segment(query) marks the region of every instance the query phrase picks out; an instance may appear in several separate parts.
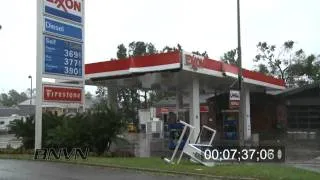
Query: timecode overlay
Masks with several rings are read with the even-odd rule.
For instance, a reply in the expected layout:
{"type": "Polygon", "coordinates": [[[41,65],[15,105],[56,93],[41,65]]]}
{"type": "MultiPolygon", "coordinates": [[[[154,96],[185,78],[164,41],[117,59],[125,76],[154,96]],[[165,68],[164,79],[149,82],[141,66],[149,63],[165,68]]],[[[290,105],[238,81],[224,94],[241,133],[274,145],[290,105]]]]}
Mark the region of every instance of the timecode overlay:
{"type": "Polygon", "coordinates": [[[198,153],[194,154],[195,156],[203,161],[227,161],[248,162],[284,162],[285,160],[285,147],[283,146],[256,146],[252,147],[244,146],[246,147],[238,146],[200,146],[196,148],[202,149],[201,150],[201,154],[198,153]]]}

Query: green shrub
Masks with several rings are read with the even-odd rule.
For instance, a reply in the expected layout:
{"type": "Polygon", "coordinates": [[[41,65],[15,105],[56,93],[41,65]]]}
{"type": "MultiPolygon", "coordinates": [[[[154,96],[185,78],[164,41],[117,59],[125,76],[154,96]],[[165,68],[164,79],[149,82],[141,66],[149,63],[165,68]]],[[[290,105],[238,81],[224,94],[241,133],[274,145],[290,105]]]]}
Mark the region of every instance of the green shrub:
{"type": "Polygon", "coordinates": [[[122,121],[122,117],[120,113],[108,108],[105,108],[101,109],[97,108],[96,111],[89,113],[89,117],[91,122],[92,134],[91,139],[92,145],[95,149],[95,153],[96,152],[100,155],[104,152],[109,150],[112,143],[117,137],[117,135],[121,133],[124,129],[124,127],[125,123],[122,121]]]}
{"type": "Polygon", "coordinates": [[[22,120],[24,119],[17,119],[13,121],[10,122],[9,127],[14,134],[15,132],[15,136],[18,138],[22,137],[22,139],[23,147],[27,149],[33,149],[34,147],[35,130],[34,117],[35,116],[30,116],[32,117],[27,117],[25,121],[22,120]]]}
{"type": "MultiPolygon", "coordinates": [[[[80,148],[90,148],[90,152],[94,152],[98,155],[102,155],[105,151],[109,151],[111,144],[124,129],[125,124],[122,120],[122,117],[120,113],[106,107],[97,106],[95,110],[87,113],[77,114],[74,116],[66,116],[64,115],[60,116],[50,113],[43,113],[43,120],[42,141],[43,147],[58,148],[66,148],[70,149],[75,147],[80,148]]],[[[34,149],[34,144],[35,132],[34,115],[24,120],[15,120],[9,126],[18,138],[22,138],[23,148],[28,149],[34,149]]]]}
{"type": "Polygon", "coordinates": [[[92,132],[90,130],[90,123],[87,118],[86,114],[77,114],[73,117],[74,116],[59,116],[58,118],[61,123],[57,123],[55,127],[48,129],[45,140],[44,141],[44,146],[47,147],[52,147],[56,148],[61,147],[71,149],[69,148],[78,147],[82,147],[80,148],[89,147],[90,145],[90,137],[92,132]]]}

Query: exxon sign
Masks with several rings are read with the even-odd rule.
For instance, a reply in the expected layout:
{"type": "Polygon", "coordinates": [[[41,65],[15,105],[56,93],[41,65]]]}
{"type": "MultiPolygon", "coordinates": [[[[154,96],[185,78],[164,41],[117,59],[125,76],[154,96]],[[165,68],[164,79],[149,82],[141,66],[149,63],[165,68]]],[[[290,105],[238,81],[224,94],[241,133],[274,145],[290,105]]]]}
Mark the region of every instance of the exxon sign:
{"type": "Polygon", "coordinates": [[[82,23],[83,7],[83,1],[81,0],[44,0],[45,9],[45,13],[50,14],[55,16],[73,21],[78,23],[82,23]]]}
{"type": "Polygon", "coordinates": [[[202,56],[197,55],[193,54],[185,54],[185,65],[187,66],[191,66],[191,68],[195,71],[199,70],[198,69],[198,68],[202,68],[204,65],[204,59],[206,59],[202,56]]]}

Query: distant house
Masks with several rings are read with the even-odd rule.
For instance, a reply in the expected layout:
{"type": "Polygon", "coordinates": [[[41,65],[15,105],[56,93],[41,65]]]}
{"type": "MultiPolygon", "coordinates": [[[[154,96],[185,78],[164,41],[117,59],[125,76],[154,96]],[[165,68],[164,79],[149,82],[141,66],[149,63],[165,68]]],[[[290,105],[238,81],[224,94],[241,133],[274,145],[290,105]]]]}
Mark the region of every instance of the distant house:
{"type": "MultiPolygon", "coordinates": [[[[58,114],[59,115],[67,113],[73,113],[80,112],[82,111],[82,107],[81,107],[77,104],[65,104],[49,102],[43,102],[42,105],[43,112],[53,112],[58,114]]],[[[27,100],[20,103],[18,106],[21,110],[23,110],[27,111],[32,109],[35,110],[35,98],[32,98],[30,104],[30,99],[27,100]]],[[[99,100],[92,98],[86,98],[85,103],[85,108],[88,109],[92,108],[95,102],[99,100]]],[[[33,115],[34,113],[36,111],[33,111],[33,115]]]]}
{"type": "MultiPolygon", "coordinates": [[[[7,126],[11,123],[10,122],[16,119],[21,119],[25,120],[26,118],[35,114],[35,99],[33,98],[30,104],[30,99],[27,100],[22,102],[16,106],[14,107],[9,107],[1,106],[0,104],[0,132],[5,132],[9,131],[7,126]]],[[[59,115],[63,114],[80,112],[82,111],[77,104],[66,104],[52,103],[48,103],[44,102],[42,105],[43,112],[51,112],[56,113],[59,115]]],[[[89,109],[93,107],[93,105],[97,100],[90,99],[86,99],[86,109],[89,109]]]]}
{"type": "Polygon", "coordinates": [[[8,107],[0,106],[0,132],[7,132],[8,130],[8,126],[10,123],[12,121],[16,119],[22,119],[24,120],[28,115],[29,114],[25,111],[23,111],[17,107],[8,107]]]}

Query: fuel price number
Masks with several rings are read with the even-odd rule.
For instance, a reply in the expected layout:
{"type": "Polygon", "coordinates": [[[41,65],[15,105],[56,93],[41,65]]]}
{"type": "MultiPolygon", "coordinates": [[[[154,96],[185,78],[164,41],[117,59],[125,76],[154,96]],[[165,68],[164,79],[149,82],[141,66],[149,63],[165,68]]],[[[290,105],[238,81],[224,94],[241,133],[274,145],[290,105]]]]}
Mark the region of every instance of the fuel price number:
{"type": "Polygon", "coordinates": [[[81,43],[79,43],[49,36],[45,36],[45,69],[45,73],[50,74],[65,76],[82,77],[83,75],[82,69],[83,67],[83,47],[81,43]]]}
{"type": "Polygon", "coordinates": [[[64,74],[70,75],[73,76],[82,76],[82,45],[76,43],[65,41],[64,49],[63,54],[64,52],[64,74]]]}
{"type": "Polygon", "coordinates": [[[73,50],[69,49],[64,49],[64,73],[70,75],[77,76],[81,76],[82,74],[82,55],[80,51],[73,50]]]}

